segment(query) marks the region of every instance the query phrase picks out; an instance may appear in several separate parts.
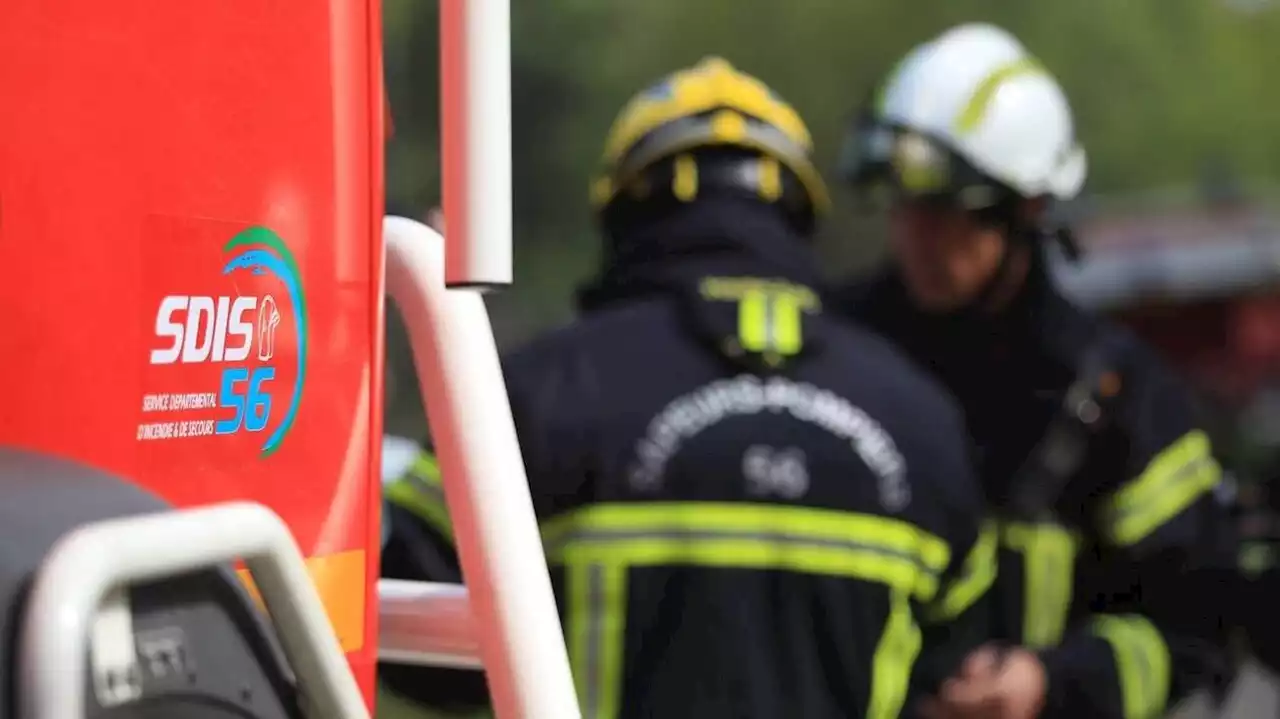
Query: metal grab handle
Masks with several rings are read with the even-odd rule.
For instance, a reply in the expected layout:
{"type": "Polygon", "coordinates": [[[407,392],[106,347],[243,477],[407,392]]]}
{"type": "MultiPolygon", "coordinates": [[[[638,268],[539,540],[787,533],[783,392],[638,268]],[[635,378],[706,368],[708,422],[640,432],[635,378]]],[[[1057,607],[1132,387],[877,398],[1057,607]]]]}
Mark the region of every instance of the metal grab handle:
{"type": "Polygon", "coordinates": [[[466,588],[461,585],[388,579],[381,579],[378,584],[379,606],[379,638],[378,657],[380,661],[403,664],[478,670],[482,669],[476,628],[466,588]]]}
{"type": "Polygon", "coordinates": [[[90,649],[90,629],[108,593],[131,584],[157,580],[243,558],[264,600],[308,707],[308,715],[322,719],[369,719],[368,711],[292,535],[281,518],[265,506],[251,502],[234,502],[103,521],[81,526],[59,539],[36,575],[21,630],[20,705],[22,719],[76,719],[84,716],[85,659],[90,649]]]}
{"type": "Polygon", "coordinates": [[[387,290],[401,311],[414,356],[424,403],[440,462],[448,507],[478,631],[479,644],[494,707],[500,719],[579,719],[579,711],[559,618],[493,334],[482,297],[474,291],[444,288],[444,239],[419,221],[390,216],[384,220],[384,239],[387,256],[387,290]]]}

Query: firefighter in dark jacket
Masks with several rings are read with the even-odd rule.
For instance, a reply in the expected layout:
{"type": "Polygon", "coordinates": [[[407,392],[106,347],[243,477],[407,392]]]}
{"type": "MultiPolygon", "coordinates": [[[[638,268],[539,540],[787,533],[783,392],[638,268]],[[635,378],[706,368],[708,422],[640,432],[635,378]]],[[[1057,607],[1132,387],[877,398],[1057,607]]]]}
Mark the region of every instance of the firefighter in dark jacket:
{"type": "MultiPolygon", "coordinates": [[[[898,717],[916,690],[931,690],[986,638],[984,598],[994,574],[995,531],[983,532],[981,496],[957,406],[884,341],[827,315],[814,289],[820,281],[808,243],[827,194],[810,158],[811,139],[800,117],[761,82],[712,57],[639,93],[618,117],[606,146],[604,173],[593,190],[607,242],[601,275],[580,295],[580,318],[505,359],[508,388],[585,716],[589,719],[675,718],[898,717]]],[[[416,470],[388,488],[393,532],[382,563],[385,577],[460,581],[437,474],[427,454],[416,470]]],[[[386,672],[394,688],[429,704],[461,684],[425,680],[421,669],[386,672]]]]}
{"type": "Polygon", "coordinates": [[[1047,221],[1048,204],[1075,196],[1085,178],[1085,155],[1074,139],[1070,109],[1057,81],[1009,34],[988,25],[965,25],[919,47],[896,68],[857,125],[846,149],[844,174],[869,195],[887,199],[893,261],[885,272],[839,292],[836,304],[889,338],[945,383],[963,405],[1000,537],[994,638],[1023,649],[986,648],[974,654],[931,708],[937,717],[1153,719],[1201,685],[1217,670],[1221,623],[1213,612],[1218,587],[1192,581],[1230,563],[1227,514],[1213,496],[1222,475],[1194,415],[1189,391],[1154,354],[1126,333],[1074,307],[1059,293],[1046,269],[1045,247],[1071,238],[1047,221]]]}

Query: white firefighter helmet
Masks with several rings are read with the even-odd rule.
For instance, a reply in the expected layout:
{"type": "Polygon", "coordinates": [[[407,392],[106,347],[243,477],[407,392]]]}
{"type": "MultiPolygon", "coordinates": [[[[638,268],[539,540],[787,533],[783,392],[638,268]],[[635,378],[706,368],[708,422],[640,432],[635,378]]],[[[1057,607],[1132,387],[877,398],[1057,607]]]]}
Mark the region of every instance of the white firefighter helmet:
{"type": "MultiPolygon", "coordinates": [[[[1060,85],[1011,34],[993,25],[974,23],[955,27],[912,51],[894,70],[879,92],[873,111],[877,124],[900,133],[916,134],[947,151],[975,170],[1024,197],[1048,196],[1062,200],[1073,198],[1081,189],[1086,175],[1086,153],[1076,142],[1071,109],[1060,85]]],[[[934,173],[922,179],[941,183],[949,180],[934,173]]],[[[897,151],[911,151],[910,142],[897,151]]]]}

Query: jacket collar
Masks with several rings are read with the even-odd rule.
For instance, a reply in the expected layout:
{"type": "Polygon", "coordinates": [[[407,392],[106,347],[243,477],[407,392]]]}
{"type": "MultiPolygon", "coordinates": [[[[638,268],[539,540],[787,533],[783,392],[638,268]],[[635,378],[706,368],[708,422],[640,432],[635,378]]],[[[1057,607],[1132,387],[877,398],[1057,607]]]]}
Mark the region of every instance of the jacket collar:
{"type": "Polygon", "coordinates": [[[707,276],[747,276],[782,280],[814,288],[821,283],[816,261],[808,241],[791,230],[782,215],[769,206],[747,200],[727,197],[702,200],[640,226],[631,227],[606,238],[603,267],[597,277],[578,291],[578,309],[587,314],[621,302],[685,292],[707,276]]]}

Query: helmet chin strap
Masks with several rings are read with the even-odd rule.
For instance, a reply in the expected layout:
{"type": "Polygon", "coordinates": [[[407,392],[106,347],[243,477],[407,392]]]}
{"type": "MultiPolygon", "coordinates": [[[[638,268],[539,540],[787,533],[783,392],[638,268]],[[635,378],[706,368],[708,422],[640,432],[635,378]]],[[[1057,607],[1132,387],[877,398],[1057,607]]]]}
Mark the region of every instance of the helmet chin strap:
{"type": "Polygon", "coordinates": [[[981,316],[995,316],[1020,291],[1032,264],[1038,261],[1037,255],[1040,251],[1041,232],[1010,221],[1006,224],[1005,239],[1006,244],[998,265],[975,295],[952,313],[958,315],[981,316]]]}
{"type": "Polygon", "coordinates": [[[1047,245],[1055,241],[1061,248],[1066,258],[1072,262],[1079,260],[1082,252],[1073,232],[1066,226],[1048,226],[1027,223],[1019,218],[1012,206],[1004,206],[994,217],[988,216],[995,226],[1003,230],[1005,246],[998,265],[977,293],[954,313],[976,316],[989,316],[998,314],[1021,290],[1029,273],[1035,270],[1036,265],[1047,261],[1045,255],[1047,245]]]}

